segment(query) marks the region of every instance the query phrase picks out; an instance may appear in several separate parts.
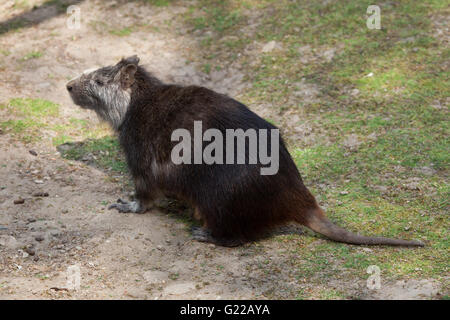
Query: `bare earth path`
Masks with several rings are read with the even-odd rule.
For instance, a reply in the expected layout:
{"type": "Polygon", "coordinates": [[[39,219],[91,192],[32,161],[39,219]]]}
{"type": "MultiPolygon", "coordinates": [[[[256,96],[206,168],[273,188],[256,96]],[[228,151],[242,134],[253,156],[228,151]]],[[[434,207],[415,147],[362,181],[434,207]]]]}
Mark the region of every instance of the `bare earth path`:
{"type": "MultiPolygon", "coordinates": [[[[233,249],[198,243],[191,240],[186,224],[156,209],[143,215],[121,214],[106,209],[106,205],[129,191],[111,178],[110,174],[80,162],[63,159],[51,142],[52,132],[43,132],[43,140],[26,145],[7,134],[0,134],[0,299],[80,298],[85,299],[172,299],[177,298],[200,299],[233,299],[296,298],[296,293],[312,286],[288,267],[290,258],[303,259],[278,250],[277,243],[267,240],[233,249]],[[79,267],[81,279],[79,290],[67,290],[68,267],[79,267]],[[32,196],[37,192],[47,192],[47,197],[32,196]],[[26,200],[21,204],[13,204],[20,198],[26,200]],[[29,153],[32,148],[38,155],[29,153]]],[[[88,68],[114,63],[121,57],[137,53],[150,70],[165,81],[201,84],[231,95],[236,95],[246,87],[238,67],[231,64],[227,69],[206,74],[194,63],[188,63],[196,53],[198,42],[184,25],[176,21],[175,16],[189,9],[181,4],[166,9],[143,5],[138,2],[108,1],[81,1],[82,27],[79,31],[66,28],[66,14],[54,14],[55,7],[37,8],[32,19],[44,18],[17,31],[0,34],[0,49],[11,54],[3,55],[1,65],[0,103],[18,97],[42,98],[59,104],[61,119],[73,117],[94,123],[98,121],[94,115],[80,110],[71,103],[64,87],[67,80],[88,68]],[[127,37],[116,36],[107,30],[110,25],[119,30],[133,22],[152,25],[171,26],[152,33],[149,28],[137,28],[127,37]],[[43,52],[38,59],[24,59],[31,52],[43,52]]],[[[395,284],[384,295],[368,290],[364,279],[356,282],[347,280],[344,276],[328,284],[347,293],[347,297],[365,298],[430,297],[439,292],[439,284],[426,280],[395,284]]],[[[0,21],[5,21],[21,11],[12,7],[13,1],[0,4],[0,21]]]]}

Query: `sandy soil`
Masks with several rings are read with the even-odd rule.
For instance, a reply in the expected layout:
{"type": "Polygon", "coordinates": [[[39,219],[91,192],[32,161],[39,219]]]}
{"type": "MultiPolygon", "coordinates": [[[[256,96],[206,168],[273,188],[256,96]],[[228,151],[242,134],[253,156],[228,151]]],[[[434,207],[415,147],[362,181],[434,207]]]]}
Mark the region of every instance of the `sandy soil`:
{"type": "MultiPolygon", "coordinates": [[[[185,224],[161,211],[155,210],[143,215],[121,214],[106,209],[105,203],[114,201],[126,191],[106,173],[83,163],[63,159],[48,138],[35,145],[24,145],[5,134],[0,134],[0,259],[0,299],[80,298],[85,299],[171,299],[178,298],[201,299],[263,299],[269,297],[292,299],[307,284],[296,279],[293,271],[285,267],[288,257],[277,250],[277,244],[270,239],[238,248],[224,248],[192,241],[185,224]],[[71,278],[69,269],[74,266],[80,270],[80,287],[76,290],[67,286],[71,278]],[[268,259],[270,263],[265,273],[258,266],[268,259]],[[37,192],[47,192],[48,196],[32,196],[37,192]],[[20,198],[25,200],[23,204],[13,204],[20,198]],[[36,151],[37,155],[31,155],[30,149],[36,151]]],[[[60,104],[63,116],[98,121],[94,115],[81,110],[71,103],[64,86],[67,81],[85,69],[114,63],[121,57],[137,53],[150,70],[164,80],[184,84],[200,84],[234,96],[246,87],[238,65],[229,64],[228,68],[205,75],[195,63],[187,63],[196,52],[200,35],[191,34],[188,28],[172,19],[178,14],[185,11],[187,7],[154,8],[134,2],[112,1],[81,1],[82,27],[79,31],[65,28],[66,14],[58,14],[53,7],[38,8],[27,17],[33,24],[18,31],[0,35],[0,46],[11,53],[0,62],[1,71],[0,102],[16,97],[42,98],[60,104]],[[172,21],[171,32],[136,31],[126,37],[115,36],[104,30],[100,22],[114,24],[117,29],[134,21],[156,25],[172,21]],[[36,49],[44,53],[39,59],[22,60],[26,54],[36,49]]],[[[352,283],[340,280],[332,283],[336,288],[345,289],[349,297],[370,298],[426,298],[435,295],[439,289],[439,284],[429,281],[387,284],[382,292],[368,290],[365,281],[352,283]]],[[[6,21],[21,12],[10,5],[15,1],[6,1],[0,11],[0,21],[6,21]]]]}

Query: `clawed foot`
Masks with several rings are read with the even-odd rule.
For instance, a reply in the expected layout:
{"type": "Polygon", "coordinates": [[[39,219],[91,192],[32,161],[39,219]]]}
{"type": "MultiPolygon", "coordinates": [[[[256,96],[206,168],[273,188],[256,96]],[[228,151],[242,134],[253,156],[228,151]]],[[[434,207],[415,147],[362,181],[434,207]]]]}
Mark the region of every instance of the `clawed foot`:
{"type": "Polygon", "coordinates": [[[242,245],[244,243],[242,240],[236,239],[230,239],[214,238],[211,234],[211,233],[208,229],[200,227],[192,227],[191,231],[192,233],[193,239],[200,242],[206,242],[213,243],[220,246],[230,247],[234,247],[242,245]]]}
{"type": "Polygon", "coordinates": [[[192,233],[193,239],[200,242],[213,242],[212,239],[213,239],[209,230],[206,229],[201,227],[192,227],[191,231],[192,233]]]}
{"type": "Polygon", "coordinates": [[[117,209],[119,212],[124,213],[142,213],[146,210],[144,209],[143,209],[138,201],[132,201],[128,202],[123,200],[119,198],[116,203],[112,204],[108,207],[109,210],[113,209],[117,209]]]}

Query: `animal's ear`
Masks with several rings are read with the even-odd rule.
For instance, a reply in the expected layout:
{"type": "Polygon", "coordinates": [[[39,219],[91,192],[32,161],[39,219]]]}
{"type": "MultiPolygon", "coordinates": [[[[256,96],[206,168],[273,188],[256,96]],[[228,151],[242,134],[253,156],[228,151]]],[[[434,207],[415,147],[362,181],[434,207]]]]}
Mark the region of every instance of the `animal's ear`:
{"type": "Polygon", "coordinates": [[[120,82],[123,89],[127,89],[129,88],[134,84],[135,80],[135,74],[137,70],[137,66],[134,64],[128,64],[121,68],[120,73],[120,82]]]}
{"type": "Polygon", "coordinates": [[[126,58],[122,58],[122,59],[119,63],[119,64],[124,65],[133,64],[137,66],[140,60],[138,56],[136,55],[134,55],[126,58]]]}

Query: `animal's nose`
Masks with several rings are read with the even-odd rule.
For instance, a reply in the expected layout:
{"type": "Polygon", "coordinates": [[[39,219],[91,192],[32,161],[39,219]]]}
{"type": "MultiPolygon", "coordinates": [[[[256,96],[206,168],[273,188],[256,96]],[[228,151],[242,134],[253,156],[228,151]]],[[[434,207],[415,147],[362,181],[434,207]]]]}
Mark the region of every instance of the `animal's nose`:
{"type": "Polygon", "coordinates": [[[66,86],[66,87],[69,92],[72,91],[74,83],[73,85],[73,81],[71,81],[67,83],[66,86]]]}

